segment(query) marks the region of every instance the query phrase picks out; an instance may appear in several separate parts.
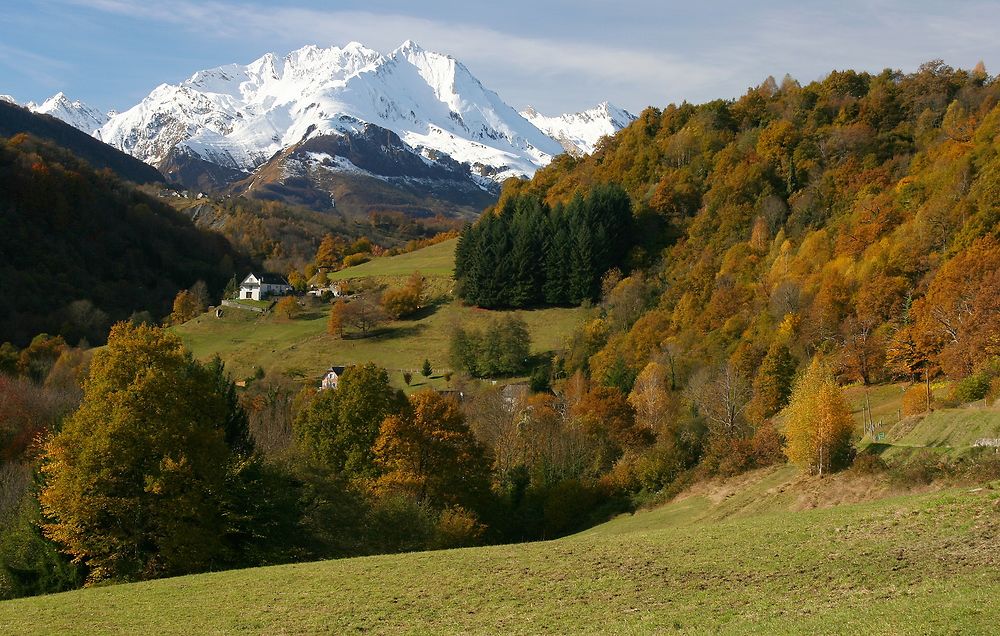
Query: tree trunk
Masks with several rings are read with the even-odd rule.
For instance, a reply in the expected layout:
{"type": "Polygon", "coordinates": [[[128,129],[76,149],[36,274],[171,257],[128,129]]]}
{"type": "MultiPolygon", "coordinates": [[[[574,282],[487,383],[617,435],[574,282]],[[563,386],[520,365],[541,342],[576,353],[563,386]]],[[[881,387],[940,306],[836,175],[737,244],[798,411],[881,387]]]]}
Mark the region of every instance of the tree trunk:
{"type": "Polygon", "coordinates": [[[931,390],[929,376],[929,367],[925,367],[925,381],[926,403],[926,410],[929,414],[931,410],[931,390]]]}

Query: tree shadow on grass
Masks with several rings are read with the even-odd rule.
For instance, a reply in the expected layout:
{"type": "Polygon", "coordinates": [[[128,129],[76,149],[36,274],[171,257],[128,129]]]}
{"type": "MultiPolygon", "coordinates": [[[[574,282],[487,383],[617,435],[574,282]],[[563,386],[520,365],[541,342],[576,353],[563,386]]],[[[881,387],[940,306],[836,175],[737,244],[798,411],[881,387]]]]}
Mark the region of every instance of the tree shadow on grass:
{"type": "Polygon", "coordinates": [[[297,320],[315,320],[323,318],[327,315],[322,312],[318,311],[311,311],[298,314],[296,317],[297,320]]]}
{"type": "Polygon", "coordinates": [[[419,321],[434,315],[445,302],[438,300],[428,304],[402,319],[406,321],[419,321]]]}
{"type": "Polygon", "coordinates": [[[427,329],[427,325],[421,324],[408,325],[389,327],[385,327],[373,330],[366,334],[357,332],[345,333],[343,339],[346,340],[365,340],[367,339],[379,341],[394,340],[416,336],[427,329]]]}

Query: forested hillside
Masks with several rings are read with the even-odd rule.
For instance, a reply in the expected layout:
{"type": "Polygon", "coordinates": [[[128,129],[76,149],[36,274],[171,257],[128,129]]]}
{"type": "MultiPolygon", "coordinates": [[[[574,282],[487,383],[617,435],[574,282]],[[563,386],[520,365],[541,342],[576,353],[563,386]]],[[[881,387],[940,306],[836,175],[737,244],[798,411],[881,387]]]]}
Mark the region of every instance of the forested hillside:
{"type": "Polygon", "coordinates": [[[175,293],[201,279],[218,292],[246,261],[221,236],[197,229],[187,218],[151,197],[143,194],[108,171],[98,171],[61,148],[27,135],[21,134],[0,141],[0,287],[4,301],[0,313],[0,341],[12,341],[21,347],[40,332],[63,335],[71,343],[84,336],[93,343],[102,339],[113,321],[125,319],[135,312],[149,312],[151,319],[168,315],[175,293]]]}
{"type": "Polygon", "coordinates": [[[52,116],[34,113],[25,108],[0,100],[0,137],[10,137],[20,133],[27,133],[49,141],[68,150],[87,162],[95,169],[110,169],[123,178],[138,183],[154,183],[161,184],[166,180],[155,168],[121,151],[106,144],[86,133],[52,116]]]}
{"type": "MultiPolygon", "coordinates": [[[[912,414],[934,407],[930,383],[939,375],[958,382],[948,398],[959,402],[1000,395],[1000,109],[1000,84],[979,65],[973,71],[957,70],[934,60],[910,75],[888,70],[876,75],[843,70],[804,86],[788,76],[778,84],[772,77],[737,100],[647,108],[631,126],[599,144],[590,157],[561,156],[529,181],[507,181],[493,214],[466,230],[457,251],[456,273],[466,301],[484,306],[585,302],[600,295],[603,313],[580,330],[557,370],[582,375],[627,394],[639,420],[659,433],[653,463],[666,457],[732,472],[771,461],[786,432],[767,424],[791,399],[794,378],[816,357],[822,361],[803,378],[803,394],[837,393],[823,374],[832,372],[839,383],[873,384],[893,378],[915,382],[903,406],[912,414]],[[568,280],[568,295],[547,294],[553,252],[562,251],[560,234],[568,234],[572,245],[562,260],[572,266],[585,259],[604,280],[586,287],[568,280]],[[625,188],[634,214],[630,223],[608,223],[618,215],[619,204],[582,205],[608,186],[625,188]],[[591,250],[616,245],[607,228],[628,229],[628,258],[617,262],[591,258],[591,250]],[[522,245],[535,245],[534,270],[543,282],[522,304],[520,275],[531,267],[522,245]],[[562,220],[566,210],[587,208],[595,222],[588,228],[562,220]],[[529,217],[542,219],[531,243],[529,217]]],[[[615,470],[629,481],[648,461],[626,457],[615,470]]],[[[805,414],[813,408],[844,409],[833,397],[795,407],[805,414]]]]}
{"type": "Polygon", "coordinates": [[[969,72],[931,61],[914,74],[837,72],[804,87],[787,76],[780,84],[770,78],[737,100],[646,109],[637,121],[583,159],[563,155],[529,182],[507,182],[498,209],[529,196],[556,208],[597,184],[618,183],[627,190],[636,218],[632,257],[634,275],[608,290],[606,316],[587,327],[578,362],[600,379],[620,360],[636,375],[653,359],[666,356],[670,368],[687,372],[707,361],[735,361],[752,370],[775,341],[787,345],[799,360],[818,352],[835,357],[844,378],[869,383],[894,375],[905,377],[940,373],[963,378],[998,352],[1000,327],[1000,152],[1000,85],[980,66],[969,72]],[[674,243],[660,253],[644,253],[651,229],[659,227],[657,237],[674,243]]]}

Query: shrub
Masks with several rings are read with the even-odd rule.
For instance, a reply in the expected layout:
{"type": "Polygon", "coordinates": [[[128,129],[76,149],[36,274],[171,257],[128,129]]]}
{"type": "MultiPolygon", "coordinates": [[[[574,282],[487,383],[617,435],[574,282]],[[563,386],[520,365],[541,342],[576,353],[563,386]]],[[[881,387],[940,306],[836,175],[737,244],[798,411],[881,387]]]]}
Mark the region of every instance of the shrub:
{"type": "Polygon", "coordinates": [[[867,452],[857,455],[850,469],[857,474],[866,475],[880,474],[885,472],[889,468],[885,462],[879,455],[870,452],[867,452]]]}
{"type": "Polygon", "coordinates": [[[993,378],[990,384],[990,388],[985,399],[989,402],[994,402],[1000,399],[1000,377],[995,377],[997,378],[993,378]]]}
{"type": "Polygon", "coordinates": [[[759,468],[781,463],[785,463],[786,459],[783,450],[785,439],[778,431],[772,421],[767,421],[756,429],[751,441],[751,448],[754,465],[759,468]]]}
{"type": "Polygon", "coordinates": [[[356,253],[344,257],[343,262],[343,267],[350,267],[362,264],[370,260],[370,254],[362,253],[356,253]]]}
{"type": "Polygon", "coordinates": [[[454,506],[443,509],[435,527],[432,547],[439,549],[476,546],[481,543],[486,530],[485,526],[479,522],[474,514],[458,506],[454,506]]]}
{"type": "Polygon", "coordinates": [[[71,563],[70,559],[59,552],[56,544],[44,536],[39,527],[42,520],[39,506],[33,492],[24,495],[13,515],[0,525],[0,599],[4,599],[63,591],[78,588],[83,584],[85,571],[83,567],[71,563]]]}
{"type": "Polygon", "coordinates": [[[515,376],[524,372],[529,361],[531,341],[527,326],[523,319],[510,315],[492,321],[485,331],[469,330],[459,327],[454,330],[450,349],[453,366],[464,370],[473,377],[488,377],[515,376]]]}
{"type": "Polygon", "coordinates": [[[294,318],[299,312],[299,307],[296,299],[292,296],[283,296],[276,304],[274,311],[278,316],[290,319],[294,318]]]}
{"type": "Polygon", "coordinates": [[[954,398],[957,402],[962,403],[975,402],[984,399],[990,391],[992,378],[988,375],[984,373],[974,373],[957,382],[953,387],[954,398]]]}
{"type": "Polygon", "coordinates": [[[931,451],[926,450],[915,454],[909,459],[892,467],[890,473],[894,481],[900,484],[908,486],[915,485],[926,485],[938,478],[947,474],[949,467],[943,459],[931,451]]]}
{"type": "Polygon", "coordinates": [[[366,522],[373,552],[382,553],[393,553],[414,551],[425,549],[432,541],[437,530],[438,517],[429,504],[418,501],[404,494],[392,493],[379,498],[371,510],[366,522]]]}

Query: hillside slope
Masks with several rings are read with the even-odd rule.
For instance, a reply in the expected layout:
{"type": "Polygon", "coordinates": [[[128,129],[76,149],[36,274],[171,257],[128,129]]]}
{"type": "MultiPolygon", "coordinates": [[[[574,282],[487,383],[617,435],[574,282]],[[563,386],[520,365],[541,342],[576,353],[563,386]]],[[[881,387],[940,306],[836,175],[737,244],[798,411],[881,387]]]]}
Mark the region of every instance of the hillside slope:
{"type": "Polygon", "coordinates": [[[220,291],[229,277],[247,261],[218,234],[198,230],[186,217],[108,173],[99,172],[59,147],[24,135],[0,141],[0,284],[4,301],[0,309],[0,340],[22,345],[41,332],[64,335],[71,343],[84,336],[93,344],[103,338],[111,322],[128,318],[134,312],[149,311],[156,319],[169,313],[175,293],[203,279],[211,289],[220,291]]]}
{"type": "Polygon", "coordinates": [[[194,631],[264,633],[345,633],[349,631],[455,633],[720,633],[724,634],[909,633],[989,634],[1000,618],[1000,552],[996,525],[1000,496],[993,488],[895,497],[874,502],[798,512],[777,509],[709,523],[702,521],[716,508],[707,497],[691,497],[654,511],[621,518],[579,535],[550,542],[351,559],[210,574],[92,589],[0,603],[0,629],[10,634],[108,632],[179,634],[194,631]]]}
{"type": "Polygon", "coordinates": [[[27,133],[49,141],[68,150],[91,165],[95,169],[110,169],[124,179],[139,183],[163,183],[165,178],[155,168],[104,143],[53,116],[33,113],[26,109],[0,99],[0,137],[10,137],[20,133],[27,133]]]}
{"type": "MultiPolygon", "coordinates": [[[[207,359],[218,353],[237,377],[250,375],[260,366],[269,374],[316,380],[332,365],[375,363],[388,369],[394,385],[412,390],[428,387],[445,388],[449,385],[441,375],[450,368],[449,349],[453,325],[477,327],[502,314],[464,306],[452,298],[454,239],[411,252],[378,259],[334,273],[333,278],[358,284],[362,282],[389,287],[402,287],[407,277],[416,270],[426,277],[430,304],[413,318],[389,322],[374,335],[366,338],[337,338],[326,333],[330,304],[311,306],[291,321],[270,314],[263,316],[236,309],[226,309],[221,319],[207,313],[175,328],[187,347],[199,358],[207,359]],[[416,373],[425,358],[430,361],[436,373],[426,380],[416,373]],[[404,384],[402,373],[408,369],[416,377],[411,385],[404,384]]],[[[571,333],[594,313],[582,308],[551,308],[542,310],[511,312],[525,320],[532,338],[532,350],[538,354],[564,348],[571,333]]]]}

